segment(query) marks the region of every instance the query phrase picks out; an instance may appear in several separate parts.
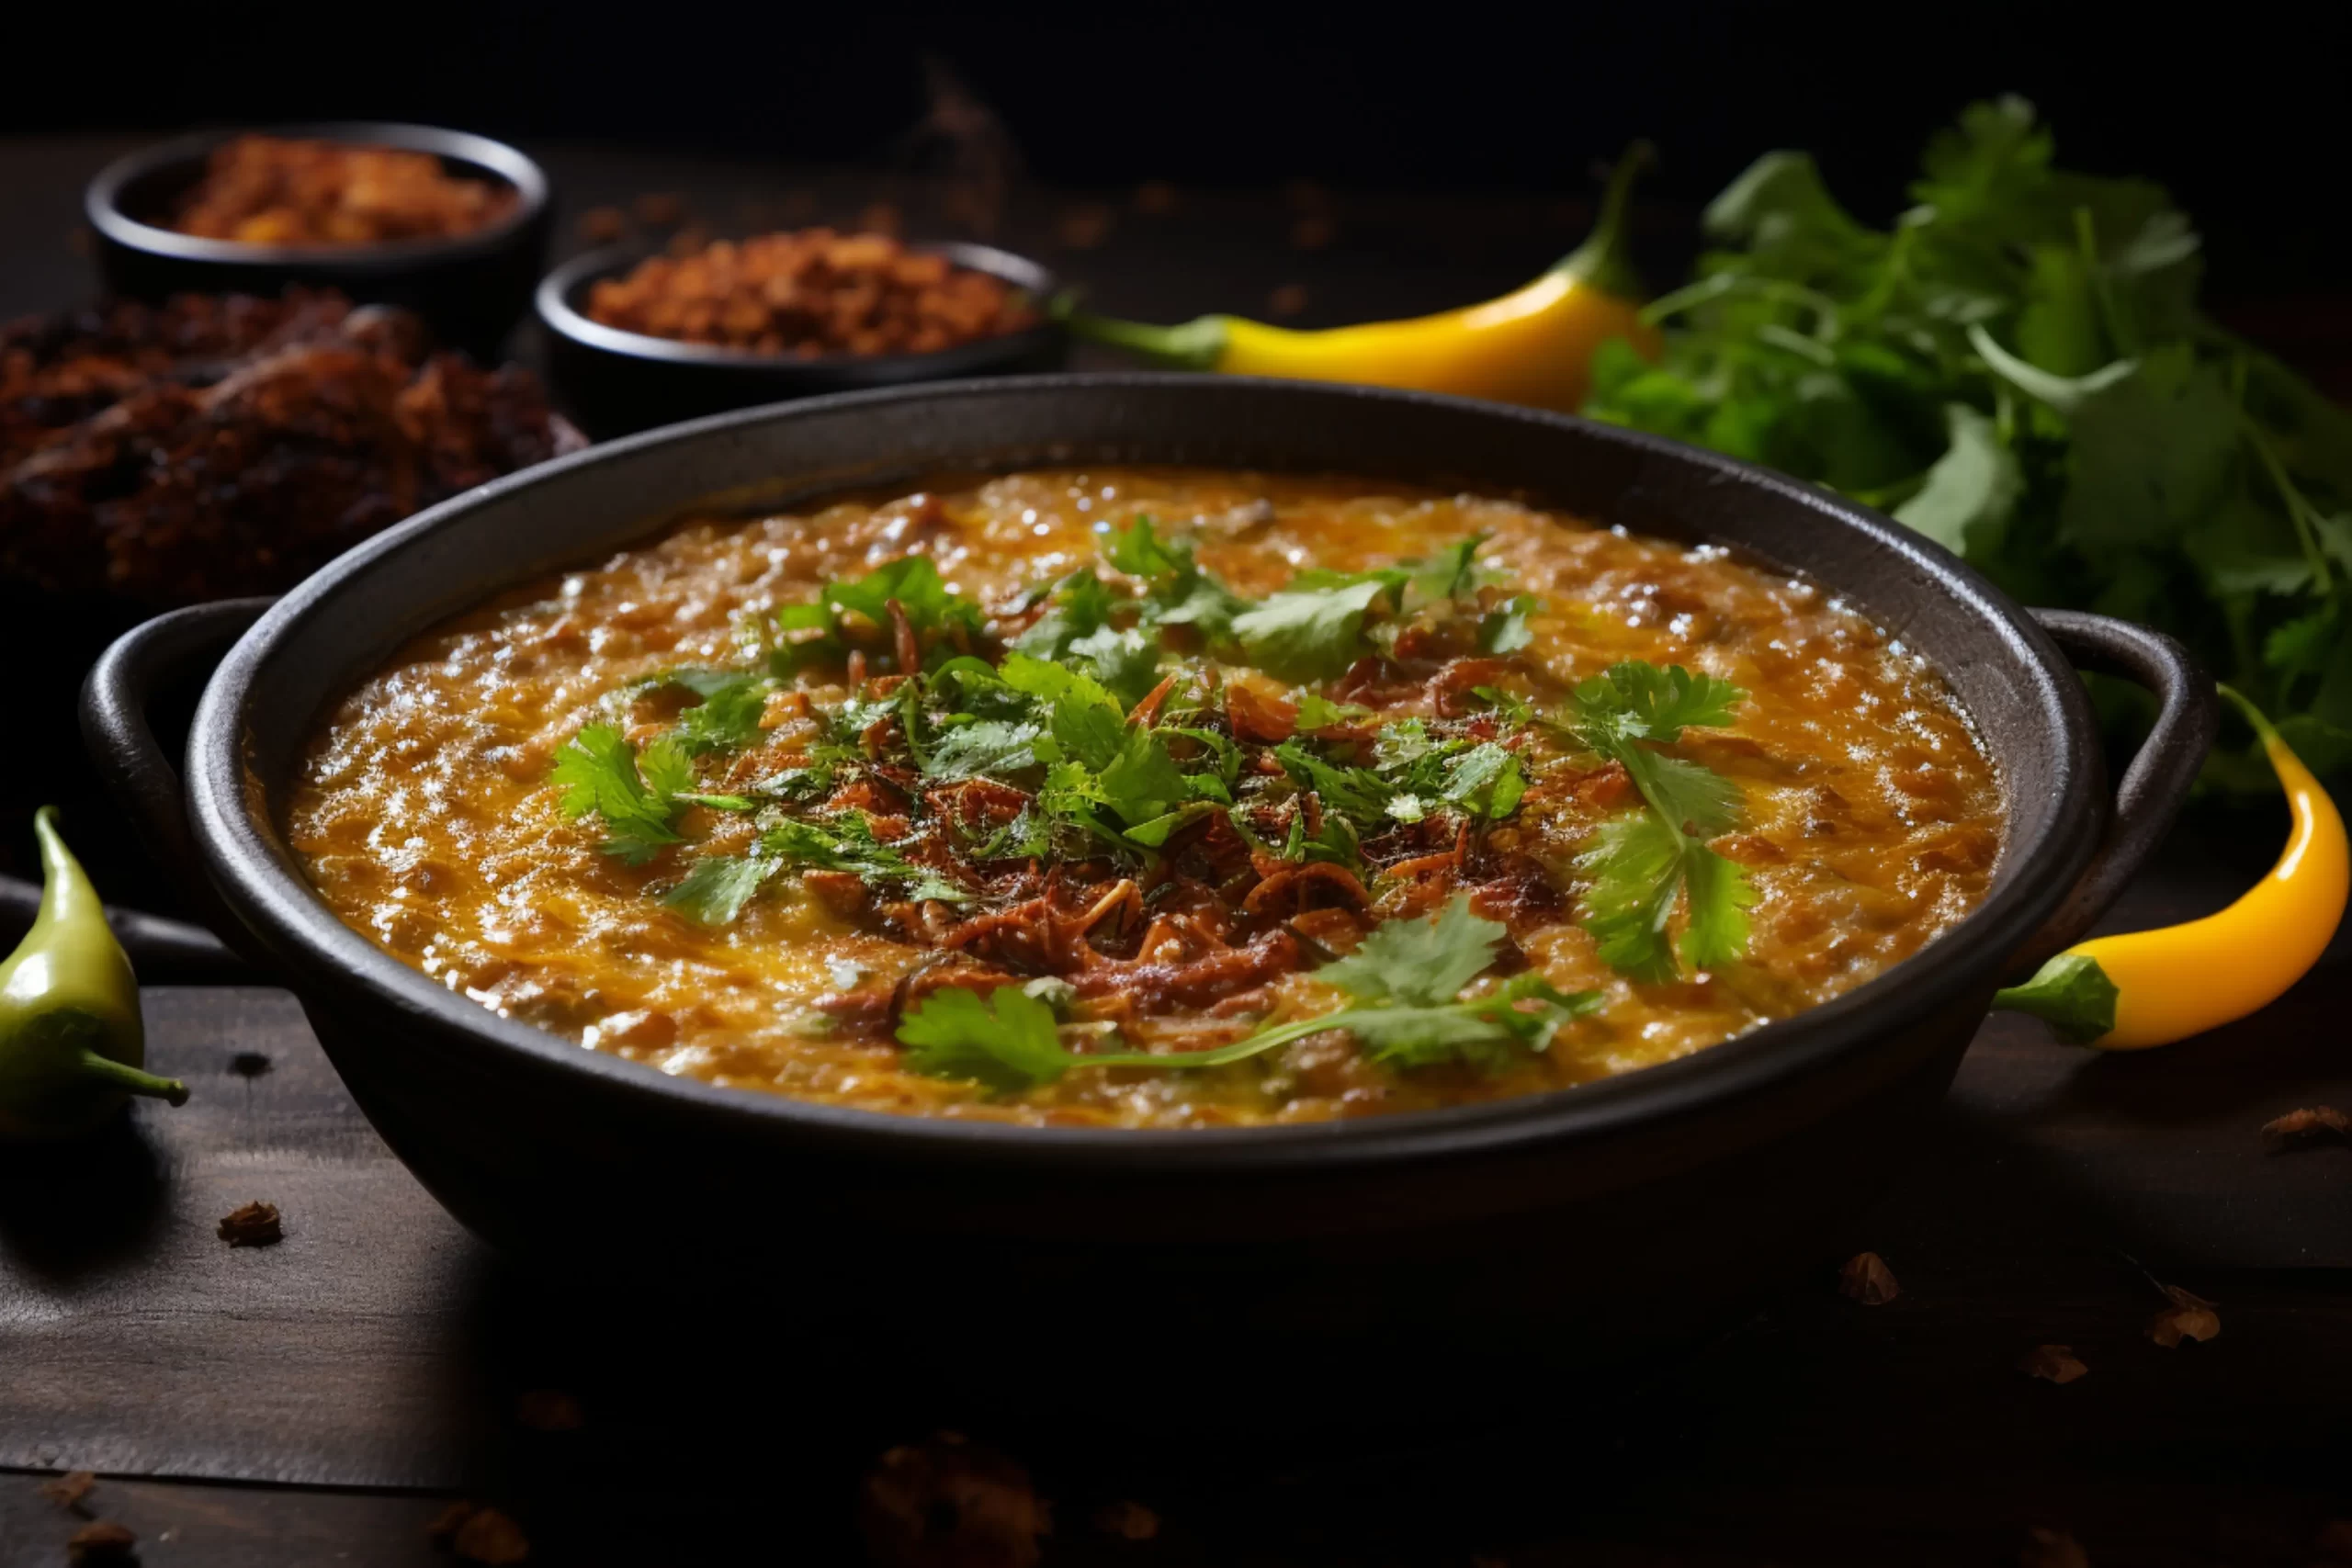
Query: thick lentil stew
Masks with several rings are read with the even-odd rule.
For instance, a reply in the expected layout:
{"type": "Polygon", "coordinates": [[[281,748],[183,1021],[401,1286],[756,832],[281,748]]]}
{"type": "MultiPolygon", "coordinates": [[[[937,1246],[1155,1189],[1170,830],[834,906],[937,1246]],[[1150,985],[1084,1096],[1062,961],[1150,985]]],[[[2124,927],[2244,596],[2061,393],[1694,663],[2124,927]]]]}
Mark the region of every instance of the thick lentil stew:
{"type": "Polygon", "coordinates": [[[424,636],[342,702],[315,738],[287,818],[288,835],[331,907],[387,952],[488,1008],[673,1073],[866,1110],[1053,1123],[1168,1127],[1279,1122],[1419,1109],[1566,1087],[1686,1055],[1836,997],[1915,953],[1983,898],[2003,842],[1996,775],[1937,673],[1816,585],[1503,501],[1350,481],[1152,469],[1030,472],[752,520],[695,519],[606,562],[512,592],[424,636]]]}

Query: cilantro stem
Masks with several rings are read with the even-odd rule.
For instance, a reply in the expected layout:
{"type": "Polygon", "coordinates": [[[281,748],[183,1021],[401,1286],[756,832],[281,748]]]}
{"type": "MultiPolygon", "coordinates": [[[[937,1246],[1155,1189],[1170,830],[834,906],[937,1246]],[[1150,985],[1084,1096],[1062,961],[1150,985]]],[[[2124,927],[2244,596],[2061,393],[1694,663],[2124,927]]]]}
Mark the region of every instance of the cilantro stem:
{"type": "Polygon", "coordinates": [[[2115,358],[2134,357],[2140,346],[2136,335],[2121,314],[2098,253],[2095,217],[2089,208],[2077,206],[2073,212],[2074,226],[2089,288],[2115,358]]]}
{"type": "Polygon", "coordinates": [[[1128,1052],[1072,1056],[1072,1066],[1134,1066],[1165,1068],[1205,1068],[1239,1062],[1295,1040],[1329,1031],[1345,1029],[1366,1010],[1343,1009],[1336,1012],[1279,1025],[1223,1046],[1195,1051],[1161,1053],[1128,1052]]]}
{"type": "Polygon", "coordinates": [[[1813,337],[1826,342],[1836,338],[1839,307],[1831,298],[1809,288],[1781,280],[1747,277],[1729,273],[1719,273],[1658,298],[1639,313],[1644,325],[1657,326],[1672,317],[1733,293],[1744,293],[1812,311],[1816,319],[1813,337]]]}
{"type": "Polygon", "coordinates": [[[2324,595],[2333,592],[2333,580],[2325,552],[2317,537],[2313,520],[2317,512],[2292,480],[2267,436],[2254,419],[2241,414],[2241,430],[2261,460],[2283,502],[2296,532],[2300,545],[2313,573],[2317,592],[2324,595]]]}

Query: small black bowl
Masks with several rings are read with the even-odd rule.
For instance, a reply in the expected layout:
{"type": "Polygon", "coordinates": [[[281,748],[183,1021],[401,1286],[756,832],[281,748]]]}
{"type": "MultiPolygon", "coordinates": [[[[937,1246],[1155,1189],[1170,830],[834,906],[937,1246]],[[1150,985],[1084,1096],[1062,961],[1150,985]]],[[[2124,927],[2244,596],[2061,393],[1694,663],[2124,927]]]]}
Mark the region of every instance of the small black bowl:
{"type": "Polygon", "coordinates": [[[211,152],[247,130],[221,130],[193,134],[130,153],[102,169],[85,191],[85,214],[96,237],[104,286],[113,294],[152,301],[182,292],[277,295],[289,286],[331,287],[361,302],[395,304],[417,311],[443,342],[491,361],[526,310],[546,256],[551,215],[550,185],[538,164],[511,146],[470,133],[399,123],[354,121],[265,128],[265,134],[432,153],[454,173],[495,180],[518,193],[514,211],[481,230],[455,237],[340,246],[275,246],[186,235],[163,226],[171,204],[201,178],[211,152]]]}
{"type": "MultiPolygon", "coordinates": [[[[700,416],[808,396],[919,382],[1060,368],[1068,355],[1067,333],[1058,322],[1042,316],[1035,326],[933,353],[805,358],[667,339],[610,327],[592,320],[582,308],[594,283],[624,273],[645,258],[644,251],[624,247],[585,254],[556,269],[540,283],[535,300],[546,332],[548,370],[558,400],[589,435],[599,441],[700,416]]],[[[1060,288],[1053,274],[1035,261],[983,244],[952,242],[910,245],[912,251],[943,255],[956,266],[994,276],[1027,295],[1041,310],[1060,288]]]]}

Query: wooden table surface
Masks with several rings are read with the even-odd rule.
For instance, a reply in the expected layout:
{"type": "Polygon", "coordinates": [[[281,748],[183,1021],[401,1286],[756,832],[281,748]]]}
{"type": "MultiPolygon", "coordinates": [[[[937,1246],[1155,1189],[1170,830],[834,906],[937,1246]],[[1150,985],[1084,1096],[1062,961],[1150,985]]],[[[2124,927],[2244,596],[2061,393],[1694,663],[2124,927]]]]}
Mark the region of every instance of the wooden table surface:
{"type": "MultiPolygon", "coordinates": [[[[141,1103],[115,1133],[82,1148],[0,1153],[0,1566],[60,1562],[83,1519],[41,1493],[60,1471],[99,1472],[83,1510],[130,1527],[149,1564],[444,1562],[426,1529],[453,1497],[498,1506],[529,1534],[534,1564],[860,1561],[851,1520],[858,1478],[884,1447],[952,1427],[1023,1460],[1057,1511],[1050,1564],[1992,1564],[2071,1561],[2031,1532],[2071,1535],[2094,1564],[2316,1564],[2329,1520],[2352,1517],[2352,1145],[2267,1150],[2261,1125],[2298,1106],[2352,1103],[2352,970],[2343,932],[2321,971],[2260,1018],[2165,1052],[2111,1058],[2063,1048],[2016,1018],[1989,1023],[1968,1056],[1944,1117],[1849,1239],[1886,1258],[1903,1293],[1878,1308],[1842,1299],[1827,1269],[1682,1363],[1626,1369],[1634,1393],[1564,1398],[1555,1416],[1505,1431],[1432,1431],[1420,1448],[1299,1452],[1292,1464],[1222,1467],[1216,1453],[1148,1465],[1014,1408],[957,1409],[905,1391],[834,1403],[839,1346],[770,1338],[752,1302],[718,1327],[692,1332],[503,1269],[391,1158],[351,1105],[289,995],[263,987],[150,989],[151,1063],[195,1090],[179,1111],[141,1103]],[[2147,1338],[2165,1282],[2218,1303],[2220,1337],[2165,1349],[2147,1338]],[[231,1248],[213,1234],[219,1217],[254,1198],[278,1205],[287,1235],[276,1247],[231,1248]],[[2090,1371],[2064,1387],[2017,1371],[2018,1358],[2046,1343],[2069,1344],[2090,1371]],[[1159,1535],[1132,1543],[1091,1523],[1100,1506],[1123,1499],[1154,1509],[1159,1535]],[[582,1418],[566,1430],[524,1418],[562,1393],[582,1418]]],[[[1243,300],[1298,279],[1335,310],[1437,303],[1556,250],[1577,216],[1535,203],[1458,207],[1489,233],[1474,255],[1403,239],[1385,285],[1364,253],[1289,246],[1285,204],[1234,200],[1163,245],[1121,208],[1097,254],[1105,305],[1167,314],[1217,302],[1179,296],[1180,275],[1243,300]]],[[[74,283],[64,247],[72,192],[102,143],[0,146],[17,253],[0,256],[0,311],[50,304],[74,283]]],[[[2120,929],[2216,908],[2269,862],[2279,821],[2192,816],[2109,923],[2120,929]]],[[[584,154],[553,162],[576,207],[655,188],[741,188],[743,173],[584,154]]],[[[1238,1427],[1280,1387],[1238,1348],[1234,1388],[1148,1396],[1230,1401],[1238,1427]]],[[[615,1238],[659,1274],[659,1238],[615,1238]]],[[[1374,205],[1363,232],[1419,228],[1374,205]]],[[[1031,223],[1069,224],[1073,209],[1032,203],[1031,223]]]]}

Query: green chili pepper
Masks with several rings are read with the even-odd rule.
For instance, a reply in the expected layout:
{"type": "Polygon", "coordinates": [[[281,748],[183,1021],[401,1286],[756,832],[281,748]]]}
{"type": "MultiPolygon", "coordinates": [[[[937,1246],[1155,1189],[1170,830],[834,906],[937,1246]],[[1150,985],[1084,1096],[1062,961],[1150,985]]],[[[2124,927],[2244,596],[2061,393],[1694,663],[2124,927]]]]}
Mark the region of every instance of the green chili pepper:
{"type": "Polygon", "coordinates": [[[56,831],[53,807],[38,811],[33,823],[41,846],[45,886],[37,919],[20,944],[0,966],[0,1138],[66,1137],[94,1129],[113,1115],[131,1094],[162,1098],[177,1106],[188,1098],[186,1085],[143,1072],[143,1027],[137,980],[92,885],[56,831]]]}

